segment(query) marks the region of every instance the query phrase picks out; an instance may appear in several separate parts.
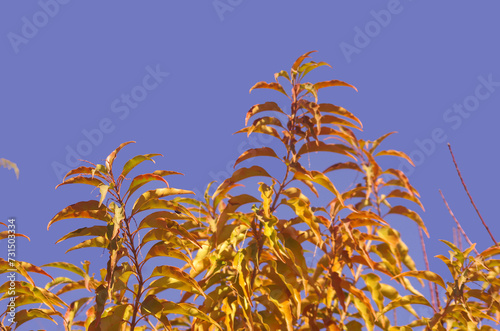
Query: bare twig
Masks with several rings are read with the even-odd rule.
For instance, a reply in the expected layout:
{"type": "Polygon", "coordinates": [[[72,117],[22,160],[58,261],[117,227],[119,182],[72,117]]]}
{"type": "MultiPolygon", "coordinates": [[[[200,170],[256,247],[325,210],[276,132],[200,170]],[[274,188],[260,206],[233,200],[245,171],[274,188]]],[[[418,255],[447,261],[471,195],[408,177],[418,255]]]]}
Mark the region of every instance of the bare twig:
{"type": "MultiPolygon", "coordinates": [[[[419,226],[419,234],[425,263],[426,267],[427,272],[428,271],[430,270],[429,265],[428,259],[426,251],[425,244],[422,232],[422,230],[419,226]]],[[[435,299],[438,299],[434,289],[433,288],[432,283],[429,279],[428,284],[429,282],[429,288],[431,296],[431,300],[432,306],[435,312],[437,312],[437,300],[435,299]]]]}
{"type": "MultiPolygon", "coordinates": [[[[450,214],[454,220],[457,226],[457,228],[466,240],[471,247],[473,244],[464,231],[456,217],[454,215],[445,198],[441,190],[439,190],[441,196],[450,214]]],[[[479,256],[479,252],[474,248],[475,253],[479,256]]]]}
{"type": "Polygon", "coordinates": [[[494,243],[494,245],[498,245],[500,246],[498,242],[495,239],[490,230],[486,224],[475,204],[471,196],[463,179],[460,171],[457,164],[453,153],[451,147],[451,146],[448,142],[448,146],[454,163],[458,174],[461,180],[463,186],[473,206],[482,222],[483,225],[489,234],[494,243]]]}

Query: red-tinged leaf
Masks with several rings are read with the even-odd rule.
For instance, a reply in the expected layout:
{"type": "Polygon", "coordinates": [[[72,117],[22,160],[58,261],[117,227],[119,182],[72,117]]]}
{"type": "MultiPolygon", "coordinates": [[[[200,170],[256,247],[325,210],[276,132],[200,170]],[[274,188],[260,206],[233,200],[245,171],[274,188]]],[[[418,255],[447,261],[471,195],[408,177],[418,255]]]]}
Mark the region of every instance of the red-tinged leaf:
{"type": "Polygon", "coordinates": [[[348,121],[338,117],[330,115],[322,115],[321,120],[322,124],[328,124],[340,126],[349,127],[355,128],[361,131],[362,131],[362,127],[360,127],[348,121]]]}
{"type": "Polygon", "coordinates": [[[94,237],[96,238],[89,239],[84,241],[79,244],[74,246],[66,251],[66,253],[67,253],[74,250],[83,248],[92,247],[108,248],[109,242],[105,237],[94,237]]]}
{"type": "Polygon", "coordinates": [[[52,267],[61,269],[72,272],[82,277],[85,277],[85,272],[80,268],[70,263],[64,262],[54,262],[43,265],[41,266],[44,267],[52,267]]]}
{"type": "Polygon", "coordinates": [[[15,163],[3,158],[0,158],[0,166],[2,166],[10,170],[12,170],[11,169],[15,171],[16,177],[18,180],[19,176],[19,170],[16,163],[15,163]]]}
{"type": "Polygon", "coordinates": [[[62,237],[57,241],[56,240],[56,244],[70,238],[78,237],[83,236],[104,236],[106,233],[107,226],[95,226],[91,227],[88,227],[80,228],[69,233],[62,237]]]}
{"type": "Polygon", "coordinates": [[[272,102],[267,102],[263,104],[257,104],[255,105],[247,112],[245,120],[245,125],[247,125],[248,124],[248,120],[253,116],[258,113],[266,111],[276,111],[285,114],[277,104],[278,103],[272,102]]]}
{"type": "Polygon", "coordinates": [[[371,153],[373,153],[376,149],[386,138],[395,133],[398,133],[395,131],[391,132],[390,132],[386,134],[385,134],[374,141],[373,142],[369,142],[371,143],[370,152],[371,153]]]}
{"type": "Polygon", "coordinates": [[[106,159],[105,166],[106,164],[106,169],[110,172],[112,168],[112,166],[117,154],[122,148],[131,143],[135,143],[135,141],[129,141],[124,143],[123,143],[112,152],[106,159]]]}
{"type": "Polygon", "coordinates": [[[360,120],[350,112],[345,109],[345,108],[331,104],[327,103],[321,103],[323,104],[319,104],[319,108],[320,112],[321,112],[331,113],[343,116],[352,120],[353,120],[358,123],[361,128],[363,127],[363,126],[360,120]]]}
{"type": "Polygon", "coordinates": [[[392,191],[386,196],[386,200],[388,198],[402,198],[416,203],[425,211],[424,207],[421,203],[419,199],[414,195],[409,194],[408,192],[402,191],[398,189],[396,189],[392,191]]]}
{"type": "Polygon", "coordinates": [[[154,257],[162,256],[165,257],[170,257],[178,259],[188,263],[192,268],[191,261],[188,256],[187,256],[179,250],[168,246],[168,245],[163,242],[158,242],[150,248],[144,259],[144,261],[146,261],[154,257]]]}
{"type": "Polygon", "coordinates": [[[16,312],[15,317],[15,329],[18,329],[22,325],[27,322],[37,318],[42,318],[47,319],[53,322],[57,325],[59,324],[50,316],[53,315],[62,315],[59,313],[53,311],[49,309],[41,309],[33,308],[28,310],[21,310],[16,312]]]}
{"type": "Polygon", "coordinates": [[[75,174],[86,174],[90,175],[94,174],[94,175],[103,179],[107,179],[99,172],[95,172],[95,168],[86,166],[80,166],[80,167],[73,169],[68,172],[63,179],[63,182],[68,177],[75,174]]]}
{"type": "Polygon", "coordinates": [[[381,156],[386,155],[391,156],[395,156],[403,158],[409,162],[412,166],[415,166],[413,162],[409,156],[405,153],[400,151],[394,150],[383,150],[385,151],[381,151],[374,155],[377,156],[381,156]]]}
{"type": "MultiPolygon", "coordinates": [[[[407,189],[408,193],[413,194],[419,196],[418,192],[411,186],[407,177],[401,170],[394,169],[390,168],[392,169],[388,169],[383,172],[385,174],[390,174],[398,178],[406,189],[407,189]]],[[[390,182],[394,183],[392,180],[390,182]]],[[[389,185],[389,181],[387,184],[389,185]]]]}
{"type": "Polygon", "coordinates": [[[172,212],[162,211],[154,212],[143,218],[138,227],[138,229],[151,228],[164,228],[165,226],[164,219],[168,219],[172,220],[179,219],[183,220],[190,219],[188,216],[186,216],[172,212]]]}
{"type": "Polygon", "coordinates": [[[272,148],[266,147],[262,147],[260,148],[250,149],[242,153],[236,161],[234,165],[234,167],[241,162],[248,159],[260,156],[267,156],[276,158],[281,160],[276,154],[272,148]]]}
{"type": "Polygon", "coordinates": [[[309,180],[318,184],[324,187],[333,193],[337,198],[342,205],[344,204],[343,200],[341,195],[336,188],[329,178],[322,173],[315,171],[311,171],[311,176],[305,173],[298,171],[294,173],[294,178],[300,180],[309,180]]]}
{"type": "Polygon", "coordinates": [[[177,280],[187,285],[191,288],[190,292],[201,295],[206,297],[203,290],[200,286],[197,281],[177,267],[164,265],[155,267],[150,277],[148,278],[159,277],[157,276],[169,277],[177,280]]]}
{"type": "Polygon", "coordinates": [[[352,85],[342,81],[338,80],[332,80],[328,81],[321,82],[314,84],[316,90],[326,87],[341,86],[350,87],[354,89],[358,92],[357,88],[352,85]]]}
{"type": "Polygon", "coordinates": [[[420,216],[415,212],[411,210],[410,210],[404,206],[396,206],[392,208],[391,208],[389,212],[386,214],[399,214],[407,217],[411,219],[417,223],[424,231],[429,238],[429,235],[426,228],[424,223],[420,216]]]}
{"type": "Polygon", "coordinates": [[[42,269],[39,267],[27,262],[20,261],[16,261],[15,266],[19,273],[29,280],[32,285],[35,286],[35,285],[33,281],[30,276],[29,278],[28,272],[36,273],[44,275],[52,279],[54,278],[51,276],[42,269]]]}
{"type": "Polygon", "coordinates": [[[131,195],[138,189],[147,183],[153,181],[158,180],[164,182],[169,188],[169,185],[167,181],[162,177],[157,175],[151,174],[144,174],[142,175],[136,176],[132,181],[126,193],[127,194],[131,195]]]}
{"type": "Polygon", "coordinates": [[[101,179],[82,176],[76,176],[78,177],[73,177],[65,180],[65,181],[61,183],[56,186],[56,189],[61,186],[63,185],[70,184],[84,184],[91,185],[97,187],[98,187],[105,184],[100,180],[101,179]]]}
{"type": "Polygon", "coordinates": [[[249,168],[242,168],[235,171],[230,178],[226,179],[217,189],[212,196],[212,199],[215,199],[216,196],[227,187],[242,180],[252,177],[258,176],[261,177],[265,177],[274,178],[268,174],[266,170],[259,166],[253,166],[249,168]]]}
{"type": "Polygon", "coordinates": [[[486,258],[495,255],[500,254],[500,247],[498,246],[494,246],[485,250],[478,255],[484,258],[486,258]]]}
{"type": "Polygon", "coordinates": [[[297,155],[301,156],[302,155],[313,152],[331,152],[340,154],[356,159],[351,153],[355,152],[349,147],[342,144],[327,144],[323,142],[319,141],[319,142],[314,141],[312,142],[308,142],[302,145],[297,155]]]}
{"type": "Polygon", "coordinates": [[[329,167],[322,172],[325,173],[332,171],[344,169],[348,169],[355,170],[359,172],[363,173],[363,172],[359,166],[359,165],[353,162],[340,162],[342,163],[337,163],[329,167]]]}
{"type": "Polygon", "coordinates": [[[282,139],[279,134],[277,130],[273,127],[262,124],[256,127],[246,127],[236,132],[235,133],[235,134],[240,133],[246,133],[250,131],[252,132],[266,134],[274,137],[280,140],[282,139]]]}
{"type": "Polygon", "coordinates": [[[414,277],[421,279],[424,279],[439,285],[444,288],[446,288],[446,286],[442,278],[437,274],[433,272],[429,271],[407,271],[393,277],[393,279],[395,279],[401,277],[405,277],[409,276],[414,277]]]}
{"type": "Polygon", "coordinates": [[[281,85],[281,84],[273,82],[273,83],[262,82],[258,82],[251,88],[249,92],[250,92],[254,89],[263,88],[272,89],[280,92],[287,96],[289,96],[287,94],[281,85]]]}
{"type": "Polygon", "coordinates": [[[292,72],[294,71],[298,71],[299,66],[301,65],[305,58],[310,58],[309,54],[313,53],[318,51],[309,51],[301,56],[296,60],[292,66],[292,72]]]}
{"type": "Polygon", "coordinates": [[[107,207],[103,205],[99,206],[99,201],[92,200],[90,201],[84,201],[76,203],[67,207],[53,217],[49,223],[47,229],[54,223],[61,220],[65,219],[78,218],[87,218],[101,220],[108,223],[112,220],[111,216],[108,213],[107,207]]]}
{"type": "Polygon", "coordinates": [[[179,189],[173,188],[165,188],[161,189],[151,190],[142,194],[135,202],[132,210],[132,214],[134,214],[140,209],[142,205],[146,203],[147,201],[155,199],[159,199],[167,196],[183,194],[194,194],[194,192],[186,190],[179,189]]]}
{"type": "MultiPolygon", "coordinates": [[[[7,230],[7,231],[0,232],[0,240],[8,238],[9,235],[14,235],[11,233],[7,230]]],[[[18,237],[22,237],[27,238],[30,242],[30,238],[27,236],[23,234],[19,233],[15,233],[14,236],[18,237]]]]}
{"type": "Polygon", "coordinates": [[[345,298],[345,297],[341,284],[342,280],[337,272],[332,272],[331,275],[331,281],[337,295],[337,299],[338,299],[344,311],[346,311],[345,298]]]}
{"type": "Polygon", "coordinates": [[[148,216],[140,223],[139,228],[140,229],[149,227],[156,228],[169,231],[192,242],[194,244],[200,248],[201,247],[195,237],[190,233],[183,227],[176,222],[169,219],[163,218],[157,218],[153,219],[148,216]]]}

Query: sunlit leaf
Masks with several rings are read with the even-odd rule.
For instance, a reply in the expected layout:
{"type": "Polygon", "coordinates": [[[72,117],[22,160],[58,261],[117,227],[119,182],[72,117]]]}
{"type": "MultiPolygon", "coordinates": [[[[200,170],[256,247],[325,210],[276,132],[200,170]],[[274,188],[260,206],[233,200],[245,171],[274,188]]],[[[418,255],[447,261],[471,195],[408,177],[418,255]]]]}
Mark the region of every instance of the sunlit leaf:
{"type": "Polygon", "coordinates": [[[342,81],[338,80],[332,80],[328,81],[321,82],[314,84],[315,89],[318,90],[325,87],[340,86],[350,87],[358,91],[357,88],[352,85],[342,81]]]}
{"type": "Polygon", "coordinates": [[[446,286],[442,278],[437,274],[433,272],[429,271],[408,271],[400,274],[392,278],[406,277],[409,276],[427,280],[437,284],[444,288],[446,288],[446,286]]]}
{"type": "Polygon", "coordinates": [[[234,165],[234,167],[241,162],[248,159],[259,156],[265,156],[274,157],[278,159],[280,159],[276,154],[272,148],[266,147],[262,147],[260,148],[250,149],[242,153],[236,161],[234,165]]]}
{"type": "Polygon", "coordinates": [[[276,111],[285,114],[277,104],[278,103],[272,102],[267,102],[263,104],[259,104],[252,106],[252,108],[247,112],[245,120],[245,125],[249,124],[248,123],[248,120],[253,116],[258,113],[266,111],[276,111]]]}
{"type": "Polygon", "coordinates": [[[92,227],[86,227],[75,230],[69,233],[62,237],[57,241],[56,240],[56,244],[67,239],[76,237],[85,236],[104,236],[106,232],[107,227],[105,226],[94,226],[92,227]]]}
{"type": "Polygon", "coordinates": [[[91,185],[97,187],[98,187],[105,184],[100,180],[101,179],[82,176],[76,176],[78,177],[73,177],[65,180],[61,183],[56,186],[56,190],[59,186],[63,185],[70,184],[84,184],[91,185]]]}
{"type": "Polygon", "coordinates": [[[69,206],[65,208],[60,212],[54,216],[48,224],[47,229],[49,229],[52,224],[56,222],[64,219],[79,218],[87,218],[101,220],[107,223],[111,221],[111,217],[108,213],[108,211],[105,205],[100,205],[99,201],[92,200],[90,201],[82,201],[69,206]]]}
{"type": "Polygon", "coordinates": [[[129,141],[119,145],[106,159],[105,166],[106,164],[106,170],[107,168],[108,172],[111,172],[112,166],[117,154],[122,148],[131,143],[135,143],[135,141],[129,141]]]}
{"type": "Polygon", "coordinates": [[[263,88],[272,89],[280,92],[287,96],[289,96],[287,94],[281,85],[281,84],[273,82],[272,83],[262,82],[258,82],[251,88],[249,92],[250,92],[254,89],[263,88]]]}
{"type": "Polygon", "coordinates": [[[409,162],[412,166],[415,166],[413,162],[409,156],[405,153],[400,151],[394,150],[383,150],[385,151],[381,151],[374,155],[377,156],[381,156],[385,155],[396,156],[403,158],[409,162]]]}
{"type": "Polygon", "coordinates": [[[205,297],[204,291],[200,286],[197,281],[177,267],[164,265],[155,267],[149,278],[161,276],[164,277],[169,277],[177,280],[181,282],[190,287],[190,292],[194,293],[199,294],[205,297]]]}
{"type": "Polygon", "coordinates": [[[407,217],[411,219],[417,223],[427,235],[429,238],[429,235],[421,217],[415,212],[411,210],[410,210],[404,206],[394,206],[396,207],[392,207],[389,211],[388,214],[399,214],[407,217]]]}

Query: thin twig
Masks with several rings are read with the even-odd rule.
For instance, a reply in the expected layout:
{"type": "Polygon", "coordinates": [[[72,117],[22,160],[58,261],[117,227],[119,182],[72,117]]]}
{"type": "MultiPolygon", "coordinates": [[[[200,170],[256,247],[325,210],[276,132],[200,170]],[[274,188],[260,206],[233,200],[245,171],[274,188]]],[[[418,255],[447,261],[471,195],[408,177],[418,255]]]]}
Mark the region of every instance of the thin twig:
{"type": "MultiPolygon", "coordinates": [[[[445,198],[441,190],[439,190],[441,196],[450,214],[454,220],[456,224],[458,229],[471,247],[473,244],[464,231],[456,217],[454,215],[445,198]]],[[[475,253],[479,256],[479,252],[474,248],[475,253]]]]}
{"type": "MultiPolygon", "coordinates": [[[[428,259],[426,251],[425,244],[422,232],[422,230],[419,226],[419,234],[425,263],[426,267],[427,272],[428,271],[430,270],[429,265],[428,259]]],[[[432,283],[429,279],[428,284],[429,282],[429,288],[431,296],[431,300],[432,306],[435,312],[437,312],[436,294],[433,289],[432,284],[432,283]]]]}
{"type": "Polygon", "coordinates": [[[500,246],[500,245],[495,239],[490,230],[486,224],[475,204],[471,196],[463,179],[460,171],[457,164],[453,153],[451,147],[451,146],[448,142],[448,146],[454,163],[458,174],[461,180],[463,186],[473,206],[482,222],[483,225],[489,234],[494,243],[494,245],[496,245],[500,246]]]}

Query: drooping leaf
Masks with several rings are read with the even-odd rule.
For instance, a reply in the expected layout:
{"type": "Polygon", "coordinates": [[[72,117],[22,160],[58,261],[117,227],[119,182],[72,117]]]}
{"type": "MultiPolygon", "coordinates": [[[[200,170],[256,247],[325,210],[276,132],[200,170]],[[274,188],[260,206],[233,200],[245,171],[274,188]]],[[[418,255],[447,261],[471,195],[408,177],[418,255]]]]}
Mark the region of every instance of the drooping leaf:
{"type": "Polygon", "coordinates": [[[415,165],[409,156],[405,153],[400,151],[394,150],[384,150],[379,152],[374,156],[382,156],[386,155],[393,156],[397,156],[403,158],[409,162],[412,166],[416,166],[415,165]]]}
{"type": "Polygon", "coordinates": [[[150,277],[151,278],[160,276],[165,277],[169,277],[177,280],[181,282],[190,287],[190,292],[202,295],[202,296],[206,297],[203,290],[200,286],[197,281],[177,267],[165,265],[155,267],[150,277]]]}
{"type": "Polygon", "coordinates": [[[357,91],[358,92],[357,88],[352,85],[342,81],[338,80],[332,80],[328,81],[325,81],[314,84],[315,89],[318,90],[325,87],[340,86],[350,87],[357,91]]]}
{"type": "Polygon", "coordinates": [[[381,312],[381,314],[384,314],[389,311],[398,307],[401,307],[407,305],[416,304],[425,305],[431,307],[433,307],[432,306],[425,297],[417,295],[408,295],[406,296],[400,297],[394,300],[387,305],[385,307],[381,312]]]}
{"type": "Polygon", "coordinates": [[[245,125],[249,124],[248,123],[248,120],[253,116],[258,113],[266,111],[276,111],[285,114],[278,105],[274,102],[267,102],[263,104],[259,104],[252,106],[252,108],[247,112],[245,120],[245,125]]]}
{"type": "Polygon", "coordinates": [[[433,272],[429,271],[408,271],[400,274],[392,278],[406,277],[409,276],[427,280],[437,284],[444,288],[446,288],[446,286],[442,278],[437,274],[433,272]]]}
{"type": "Polygon", "coordinates": [[[81,243],[74,246],[66,251],[66,253],[78,249],[90,247],[94,247],[107,248],[109,244],[109,240],[103,237],[94,237],[96,238],[89,239],[82,242],[81,243]]]}
{"type": "Polygon", "coordinates": [[[104,236],[106,232],[107,227],[105,226],[95,226],[91,227],[86,227],[75,230],[69,233],[62,237],[57,241],[56,240],[56,244],[67,239],[82,236],[104,236]]]}
{"type": "Polygon", "coordinates": [[[70,263],[66,262],[53,262],[51,263],[45,264],[41,267],[52,267],[61,269],[69,271],[74,273],[82,277],[85,277],[85,272],[80,268],[70,263]]]}
{"type": "Polygon", "coordinates": [[[212,199],[215,199],[216,196],[227,187],[233,184],[250,177],[260,176],[272,178],[265,169],[259,166],[253,166],[249,168],[242,168],[235,171],[230,178],[226,179],[217,189],[212,196],[212,199]]]}
{"type": "Polygon", "coordinates": [[[100,205],[99,201],[92,200],[90,201],[82,201],[71,205],[65,208],[60,212],[54,216],[48,224],[47,229],[49,229],[52,224],[56,222],[64,219],[79,218],[87,218],[101,220],[107,223],[112,220],[105,205],[100,205]]]}
{"type": "Polygon", "coordinates": [[[168,196],[172,195],[187,194],[194,194],[194,192],[186,190],[171,188],[165,188],[161,189],[151,190],[142,194],[136,201],[133,206],[132,211],[132,215],[138,212],[144,204],[150,200],[159,199],[168,196]]]}
{"type": "Polygon", "coordinates": [[[263,88],[272,89],[280,92],[287,96],[289,96],[287,94],[281,85],[281,84],[273,82],[271,83],[263,82],[263,81],[255,84],[249,91],[250,92],[254,89],[263,88]]]}
{"type": "Polygon", "coordinates": [[[91,185],[97,187],[102,186],[100,185],[105,185],[100,179],[96,178],[89,177],[83,176],[80,175],[75,177],[69,178],[65,180],[61,183],[56,186],[56,190],[59,186],[69,184],[84,184],[91,185]]]}
{"type": "Polygon", "coordinates": [[[138,155],[127,161],[123,167],[123,168],[122,172],[120,176],[122,177],[126,177],[131,170],[144,161],[148,160],[153,162],[154,163],[156,162],[151,158],[158,156],[164,156],[161,154],[146,154],[144,155],[138,155]]]}
{"type": "Polygon", "coordinates": [[[429,238],[429,235],[426,228],[424,223],[420,216],[415,212],[411,210],[410,211],[407,207],[399,205],[401,206],[396,206],[391,208],[387,214],[399,214],[407,217],[411,219],[417,223],[427,235],[429,238]]]}
{"type": "Polygon", "coordinates": [[[250,149],[244,152],[239,156],[234,165],[234,167],[241,162],[248,159],[259,156],[266,156],[273,157],[279,159],[280,159],[272,148],[266,147],[262,147],[260,148],[250,149]]]}

